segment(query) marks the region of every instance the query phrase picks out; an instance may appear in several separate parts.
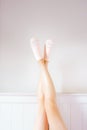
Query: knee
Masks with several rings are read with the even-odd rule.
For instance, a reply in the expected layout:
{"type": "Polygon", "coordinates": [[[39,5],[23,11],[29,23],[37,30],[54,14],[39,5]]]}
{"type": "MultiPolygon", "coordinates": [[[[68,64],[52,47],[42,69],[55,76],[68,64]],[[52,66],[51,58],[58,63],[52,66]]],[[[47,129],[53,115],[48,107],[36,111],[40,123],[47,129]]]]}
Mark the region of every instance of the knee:
{"type": "Polygon", "coordinates": [[[48,96],[50,95],[44,97],[46,98],[44,99],[45,101],[45,105],[49,106],[56,103],[56,96],[48,96]]]}
{"type": "Polygon", "coordinates": [[[37,100],[38,100],[38,103],[43,104],[44,102],[44,96],[40,95],[42,96],[39,96],[37,100]]]}
{"type": "Polygon", "coordinates": [[[55,108],[57,108],[57,104],[55,99],[54,99],[48,98],[50,99],[45,99],[45,109],[48,111],[54,111],[55,108]]]}

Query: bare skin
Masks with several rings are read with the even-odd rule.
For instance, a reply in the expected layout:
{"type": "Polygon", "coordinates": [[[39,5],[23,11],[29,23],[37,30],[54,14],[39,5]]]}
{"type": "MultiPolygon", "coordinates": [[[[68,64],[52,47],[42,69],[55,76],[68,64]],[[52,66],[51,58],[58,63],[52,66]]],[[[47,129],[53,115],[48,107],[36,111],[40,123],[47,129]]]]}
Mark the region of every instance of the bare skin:
{"type": "Polygon", "coordinates": [[[44,100],[44,96],[43,89],[44,85],[43,87],[44,83],[43,85],[42,73],[40,73],[40,77],[38,87],[38,94],[37,92],[38,100],[38,112],[35,125],[34,130],[48,130],[48,122],[46,113],[45,109],[44,100]]]}
{"type": "Polygon", "coordinates": [[[55,87],[54,85],[51,77],[48,70],[48,62],[49,61],[45,60],[46,56],[45,54],[45,58],[42,59],[38,61],[38,65],[39,63],[41,73],[40,74],[40,79],[38,87],[38,112],[35,126],[34,130],[67,130],[66,126],[60,114],[59,110],[57,106],[56,99],[56,94],[55,87]]]}

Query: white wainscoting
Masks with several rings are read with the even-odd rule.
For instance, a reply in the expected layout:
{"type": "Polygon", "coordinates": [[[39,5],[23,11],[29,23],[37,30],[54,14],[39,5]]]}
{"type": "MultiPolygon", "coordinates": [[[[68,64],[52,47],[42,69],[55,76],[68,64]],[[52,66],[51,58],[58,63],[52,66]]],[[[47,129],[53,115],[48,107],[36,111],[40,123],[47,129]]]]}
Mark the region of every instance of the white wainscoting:
{"type": "MultiPolygon", "coordinates": [[[[32,95],[26,94],[0,94],[0,130],[33,130],[36,116],[37,112],[37,99],[35,95],[31,94],[32,95]]],[[[62,116],[68,128],[68,130],[87,130],[87,94],[57,94],[57,98],[58,106],[60,110],[62,116]]]]}

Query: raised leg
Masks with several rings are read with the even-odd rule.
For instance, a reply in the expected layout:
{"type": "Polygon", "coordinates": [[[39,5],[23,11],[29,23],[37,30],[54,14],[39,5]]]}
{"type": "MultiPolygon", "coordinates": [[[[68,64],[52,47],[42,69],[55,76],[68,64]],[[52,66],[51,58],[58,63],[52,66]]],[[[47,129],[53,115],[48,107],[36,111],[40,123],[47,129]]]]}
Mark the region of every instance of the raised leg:
{"type": "Polygon", "coordinates": [[[63,120],[60,114],[59,110],[57,106],[56,99],[56,94],[54,85],[50,75],[46,66],[47,65],[45,65],[43,60],[40,60],[39,62],[40,66],[44,81],[44,86],[43,86],[45,98],[45,108],[46,112],[49,125],[50,129],[53,130],[67,130],[67,129],[63,120]]]}
{"type": "Polygon", "coordinates": [[[34,130],[48,130],[48,122],[46,113],[44,103],[44,97],[42,87],[43,83],[42,82],[42,73],[40,76],[40,79],[38,87],[38,111],[35,124],[34,130]]]}
{"type": "Polygon", "coordinates": [[[47,99],[50,98],[55,101],[56,97],[56,94],[54,85],[50,75],[48,71],[48,69],[46,65],[45,63],[44,65],[44,60],[43,59],[39,61],[40,68],[42,73],[43,78],[42,79],[44,80],[43,91],[46,99],[47,97],[47,99]]]}

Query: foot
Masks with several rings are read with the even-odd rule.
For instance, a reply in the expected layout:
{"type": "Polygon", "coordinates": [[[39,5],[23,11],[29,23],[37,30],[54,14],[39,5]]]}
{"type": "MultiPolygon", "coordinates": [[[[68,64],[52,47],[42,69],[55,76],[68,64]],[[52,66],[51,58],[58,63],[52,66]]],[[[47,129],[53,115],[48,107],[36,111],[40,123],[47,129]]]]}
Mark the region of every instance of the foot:
{"type": "Polygon", "coordinates": [[[44,46],[44,57],[45,61],[49,61],[49,57],[50,53],[53,43],[51,40],[47,40],[44,46]]]}
{"type": "Polygon", "coordinates": [[[30,41],[31,47],[35,57],[37,61],[41,60],[42,58],[42,56],[40,50],[39,40],[35,38],[31,38],[30,41]]]}

